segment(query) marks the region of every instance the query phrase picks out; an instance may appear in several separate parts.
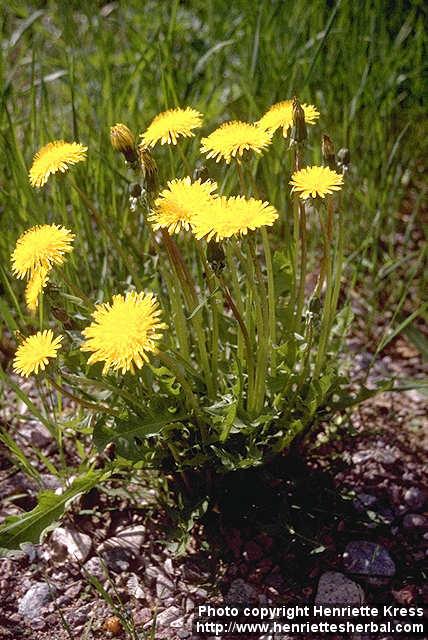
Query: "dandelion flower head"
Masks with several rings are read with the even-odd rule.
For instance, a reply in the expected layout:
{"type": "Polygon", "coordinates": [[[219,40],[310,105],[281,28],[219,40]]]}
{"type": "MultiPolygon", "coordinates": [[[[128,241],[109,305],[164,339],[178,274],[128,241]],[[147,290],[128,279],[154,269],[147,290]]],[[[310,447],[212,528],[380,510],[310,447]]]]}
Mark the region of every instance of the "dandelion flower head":
{"type": "Polygon", "coordinates": [[[251,198],[247,199],[243,196],[234,196],[227,198],[223,196],[214,200],[209,211],[196,215],[193,224],[194,235],[199,239],[205,237],[209,240],[213,239],[220,240],[234,236],[246,235],[249,231],[265,226],[270,226],[278,219],[278,214],[275,208],[267,202],[251,198]]]}
{"type": "Polygon", "coordinates": [[[77,142],[66,142],[62,140],[58,140],[49,143],[42,147],[35,155],[29,173],[30,182],[33,187],[42,187],[47,181],[50,175],[59,172],[63,173],[68,170],[69,166],[77,163],[86,159],[87,147],[77,142]]]}
{"type": "Polygon", "coordinates": [[[212,194],[217,188],[217,184],[209,180],[201,183],[201,179],[192,182],[190,176],[183,179],[176,179],[168,182],[168,188],[163,190],[155,202],[155,210],[151,215],[149,219],[152,224],[154,229],[165,228],[171,233],[177,232],[183,229],[188,230],[191,226],[194,216],[199,212],[205,212],[209,207],[214,197],[212,194]]]}
{"type": "MultiPolygon", "coordinates": [[[[269,109],[258,122],[259,127],[273,134],[278,128],[282,127],[284,137],[286,137],[290,128],[293,123],[293,100],[286,100],[272,105],[269,109]]],[[[314,105],[302,104],[305,117],[305,123],[311,125],[315,124],[319,117],[319,112],[314,105]]]]}
{"type": "Polygon", "coordinates": [[[129,292],[124,296],[120,294],[113,296],[112,302],[97,305],[93,315],[93,322],[82,332],[86,339],[81,347],[82,351],[93,353],[88,360],[89,364],[104,362],[103,375],[107,374],[109,370],[134,373],[136,366],[139,370],[148,359],[148,353],[156,353],[158,342],[166,325],[158,320],[161,313],[158,302],[154,295],[134,292],[129,292]]]}
{"type": "Polygon", "coordinates": [[[343,182],[343,176],[327,167],[321,166],[308,166],[293,173],[290,183],[292,186],[292,192],[298,193],[299,197],[303,199],[319,197],[324,198],[325,196],[341,189],[343,182]]]}
{"type": "Polygon", "coordinates": [[[32,273],[25,289],[25,298],[27,306],[31,312],[35,312],[38,306],[38,300],[39,296],[47,284],[49,270],[46,266],[42,266],[35,269],[32,273]]]}
{"type": "Polygon", "coordinates": [[[53,224],[49,225],[45,224],[32,227],[19,237],[11,257],[13,271],[16,276],[21,279],[28,275],[38,268],[43,267],[49,269],[54,265],[60,265],[64,262],[66,254],[72,251],[72,243],[75,237],[73,233],[64,227],[53,224]]]}
{"type": "Polygon", "coordinates": [[[171,144],[176,145],[178,137],[194,137],[193,130],[200,127],[202,123],[202,114],[193,108],[187,107],[185,109],[181,108],[170,109],[157,115],[152,121],[145,132],[141,136],[143,142],[146,146],[153,147],[160,141],[162,145],[165,144],[171,144]]]}
{"type": "Polygon", "coordinates": [[[222,124],[208,136],[201,139],[201,151],[207,154],[207,158],[215,158],[218,163],[222,158],[228,165],[233,158],[241,159],[245,151],[253,151],[259,154],[270,144],[271,140],[272,134],[252,123],[237,121],[231,121],[222,124]]]}
{"type": "Polygon", "coordinates": [[[49,363],[49,359],[57,357],[57,352],[61,346],[62,336],[54,337],[52,330],[47,330],[37,333],[29,337],[18,347],[15,358],[13,362],[13,368],[15,372],[26,377],[33,373],[37,374],[40,371],[44,370],[49,363]]]}

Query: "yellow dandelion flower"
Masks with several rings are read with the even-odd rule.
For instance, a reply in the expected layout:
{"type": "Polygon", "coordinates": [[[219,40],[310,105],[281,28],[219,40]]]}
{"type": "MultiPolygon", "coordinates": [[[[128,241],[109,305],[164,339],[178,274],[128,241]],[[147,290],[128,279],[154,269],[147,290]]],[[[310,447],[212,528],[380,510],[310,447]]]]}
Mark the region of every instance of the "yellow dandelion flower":
{"type": "MultiPolygon", "coordinates": [[[[284,137],[286,137],[290,128],[293,123],[293,111],[292,113],[293,103],[292,99],[273,104],[257,123],[262,129],[273,134],[276,130],[282,127],[284,137]]],[[[319,112],[314,105],[302,104],[305,117],[305,123],[311,125],[315,124],[319,117],[319,112]]]]}
{"type": "Polygon", "coordinates": [[[171,109],[161,113],[156,116],[146,130],[141,136],[143,142],[146,146],[153,147],[160,141],[162,145],[166,143],[176,145],[178,137],[194,137],[193,130],[201,126],[203,117],[201,113],[189,106],[184,109],[180,108],[171,109]]]}
{"type": "Polygon", "coordinates": [[[134,373],[135,367],[140,368],[148,361],[148,353],[156,353],[158,342],[166,325],[158,320],[161,313],[158,302],[153,294],[129,292],[124,296],[120,294],[113,296],[112,303],[105,303],[97,305],[93,315],[93,322],[82,332],[86,340],[81,347],[82,351],[93,353],[88,360],[89,364],[104,362],[103,375],[110,370],[134,373]]]}
{"type": "Polygon", "coordinates": [[[208,158],[215,158],[217,163],[223,158],[228,165],[233,158],[241,159],[245,151],[253,151],[260,154],[271,142],[272,134],[260,128],[256,124],[238,121],[231,121],[222,124],[207,137],[201,139],[201,152],[206,153],[208,158]]]}
{"type": "Polygon", "coordinates": [[[154,229],[165,228],[171,233],[179,232],[182,229],[188,230],[191,226],[192,221],[197,212],[202,212],[206,211],[214,197],[212,194],[217,187],[216,183],[209,180],[203,182],[199,179],[192,183],[190,176],[183,179],[176,179],[168,182],[168,188],[163,190],[155,202],[155,211],[150,215],[149,220],[152,224],[154,229]]]}
{"type": "Polygon", "coordinates": [[[46,267],[38,267],[32,272],[25,291],[25,297],[26,303],[30,311],[34,313],[38,306],[38,300],[39,296],[48,282],[48,277],[49,269],[46,267]]]}
{"type": "Polygon", "coordinates": [[[247,199],[242,196],[235,196],[227,198],[223,196],[214,200],[209,210],[196,214],[193,223],[194,235],[199,239],[205,237],[209,240],[215,237],[216,241],[238,235],[246,235],[249,231],[265,226],[270,226],[278,219],[278,214],[275,208],[267,202],[251,198],[247,199]]]}
{"type": "Polygon", "coordinates": [[[63,173],[68,170],[69,166],[77,163],[86,159],[86,155],[87,147],[75,142],[70,143],[62,140],[58,140],[49,143],[42,147],[35,155],[29,173],[30,182],[33,187],[42,187],[47,181],[50,175],[59,172],[63,173]]]}
{"type": "Polygon", "coordinates": [[[325,196],[341,189],[343,182],[343,176],[332,170],[327,167],[321,166],[309,166],[297,171],[292,174],[292,178],[290,182],[292,186],[292,192],[297,192],[301,199],[306,199],[310,197],[314,198],[318,196],[324,198],[325,196]]]}
{"type": "Polygon", "coordinates": [[[72,242],[75,236],[67,228],[53,224],[51,225],[38,225],[29,229],[18,238],[16,245],[11,257],[13,273],[22,280],[26,275],[32,274],[37,268],[42,267],[49,269],[54,265],[61,265],[65,259],[65,254],[72,251],[72,242]]]}
{"type": "Polygon", "coordinates": [[[50,358],[56,358],[63,336],[59,336],[54,338],[52,330],[46,330],[40,333],[40,331],[24,340],[24,342],[18,347],[15,358],[13,362],[13,368],[15,372],[26,377],[33,373],[37,374],[40,371],[44,370],[48,364],[50,358]]]}

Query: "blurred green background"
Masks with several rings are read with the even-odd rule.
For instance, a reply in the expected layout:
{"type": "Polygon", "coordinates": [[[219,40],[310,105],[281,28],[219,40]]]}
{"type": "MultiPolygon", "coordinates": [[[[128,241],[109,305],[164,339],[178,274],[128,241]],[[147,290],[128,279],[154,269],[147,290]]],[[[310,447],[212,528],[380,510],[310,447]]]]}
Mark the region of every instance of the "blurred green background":
{"type": "MultiPolygon", "coordinates": [[[[345,204],[348,232],[347,292],[358,298],[368,335],[380,320],[389,333],[410,326],[419,332],[427,308],[422,299],[427,247],[423,226],[426,207],[423,176],[427,147],[427,122],[425,113],[426,3],[416,0],[411,2],[296,0],[229,1],[224,0],[87,2],[2,2],[1,94],[0,259],[4,298],[2,309],[13,304],[19,283],[10,284],[9,256],[18,235],[30,225],[48,221],[68,223],[78,232],[81,241],[73,265],[83,287],[95,294],[128,275],[128,269],[102,232],[96,234],[78,210],[83,205],[65,184],[53,184],[39,193],[30,188],[27,175],[33,154],[42,145],[55,138],[75,139],[89,146],[89,162],[72,170],[92,196],[118,238],[126,238],[128,183],[124,168],[109,146],[109,126],[119,120],[140,133],[160,110],[178,105],[191,105],[205,114],[203,134],[210,132],[219,122],[232,118],[256,120],[274,102],[297,95],[301,101],[314,103],[321,112],[320,124],[310,129],[314,158],[320,158],[319,143],[322,131],[330,134],[337,147],[350,147],[352,163],[345,204]]],[[[290,176],[289,164],[266,159],[258,174],[264,195],[287,216],[286,186],[290,176]]],[[[170,175],[168,149],[156,152],[163,181],[170,175]]],[[[191,164],[197,161],[198,143],[186,143],[185,150],[191,164]]],[[[225,171],[211,162],[208,167],[215,177],[225,177],[225,171]]],[[[277,137],[275,145],[283,145],[286,159],[288,143],[277,137]]]]}

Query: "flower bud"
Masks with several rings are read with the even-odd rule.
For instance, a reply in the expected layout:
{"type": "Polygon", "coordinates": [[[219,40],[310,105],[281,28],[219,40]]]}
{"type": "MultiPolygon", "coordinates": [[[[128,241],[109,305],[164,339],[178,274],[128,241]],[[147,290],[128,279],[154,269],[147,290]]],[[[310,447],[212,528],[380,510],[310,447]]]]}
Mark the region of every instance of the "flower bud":
{"type": "Polygon", "coordinates": [[[297,97],[293,97],[292,110],[293,123],[291,131],[290,138],[291,143],[302,144],[307,138],[307,131],[305,119],[305,114],[303,109],[297,97]]]}
{"type": "Polygon", "coordinates": [[[222,246],[214,240],[210,240],[207,245],[207,259],[214,273],[217,275],[221,273],[225,267],[225,254],[222,246]]]}
{"type": "Polygon", "coordinates": [[[125,124],[118,123],[110,128],[110,136],[112,147],[123,154],[127,162],[132,163],[136,161],[135,140],[134,136],[130,129],[125,124]]]}
{"type": "Polygon", "coordinates": [[[344,172],[345,172],[349,169],[350,161],[350,150],[347,148],[341,148],[338,152],[337,156],[338,158],[338,162],[344,172]]]}
{"type": "Polygon", "coordinates": [[[322,153],[324,164],[332,170],[336,170],[336,165],[335,150],[333,142],[329,136],[323,133],[322,138],[322,153]]]}
{"type": "Polygon", "coordinates": [[[151,198],[157,196],[159,190],[158,177],[158,167],[148,147],[141,142],[138,147],[138,153],[140,166],[143,177],[145,189],[151,198]]]}

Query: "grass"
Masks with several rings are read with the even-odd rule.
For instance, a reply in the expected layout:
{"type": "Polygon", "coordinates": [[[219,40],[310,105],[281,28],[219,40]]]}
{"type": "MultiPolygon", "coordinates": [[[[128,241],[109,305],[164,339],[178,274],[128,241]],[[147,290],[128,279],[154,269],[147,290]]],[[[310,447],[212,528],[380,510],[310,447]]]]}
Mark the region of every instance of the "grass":
{"type": "MultiPolygon", "coordinates": [[[[422,2],[401,3],[389,12],[381,1],[323,3],[319,0],[311,3],[260,2],[256,10],[250,2],[194,1],[190,3],[114,2],[101,8],[94,3],[69,2],[59,10],[56,3],[10,3],[3,7],[3,40],[1,72],[2,198],[0,252],[3,280],[8,280],[9,255],[18,234],[26,227],[41,221],[54,220],[72,225],[82,240],[83,251],[74,257],[80,271],[80,281],[94,296],[107,295],[128,276],[130,260],[138,248],[129,239],[130,220],[127,205],[128,178],[123,170],[122,191],[113,190],[111,176],[119,171],[109,143],[109,126],[118,120],[140,132],[157,112],[171,106],[190,104],[206,114],[206,132],[221,118],[257,119],[272,102],[295,95],[318,106],[323,116],[314,138],[326,130],[337,144],[351,149],[352,164],[351,187],[345,211],[350,247],[348,266],[349,283],[353,288],[363,284],[365,305],[373,323],[379,310],[376,299],[398,276],[407,275],[389,296],[388,305],[403,310],[391,319],[394,330],[404,320],[404,302],[425,257],[412,242],[413,231],[421,224],[418,212],[424,194],[418,193],[405,233],[404,246],[397,251],[396,240],[400,227],[399,207],[409,180],[420,191],[419,172],[426,145],[426,123],[423,119],[424,6],[422,2]],[[98,232],[81,213],[84,206],[78,195],[58,184],[37,196],[28,184],[27,170],[34,152],[49,139],[60,138],[81,140],[90,147],[89,165],[75,171],[77,181],[87,192],[96,192],[96,205],[105,224],[98,232]],[[126,239],[130,256],[109,248],[108,227],[118,239],[126,239]],[[101,280],[93,280],[96,273],[102,273],[101,280]]],[[[283,166],[268,159],[257,170],[264,195],[288,215],[290,205],[284,195],[288,175],[283,166]]],[[[170,162],[182,162],[163,151],[158,154],[162,182],[170,175],[170,162]]],[[[199,154],[196,144],[189,143],[184,150],[191,165],[199,154]]],[[[210,170],[226,179],[225,190],[234,188],[225,172],[210,164],[210,170]]],[[[11,304],[9,283],[3,282],[11,304]]],[[[24,318],[18,316],[15,321],[22,327],[24,318]]]]}

